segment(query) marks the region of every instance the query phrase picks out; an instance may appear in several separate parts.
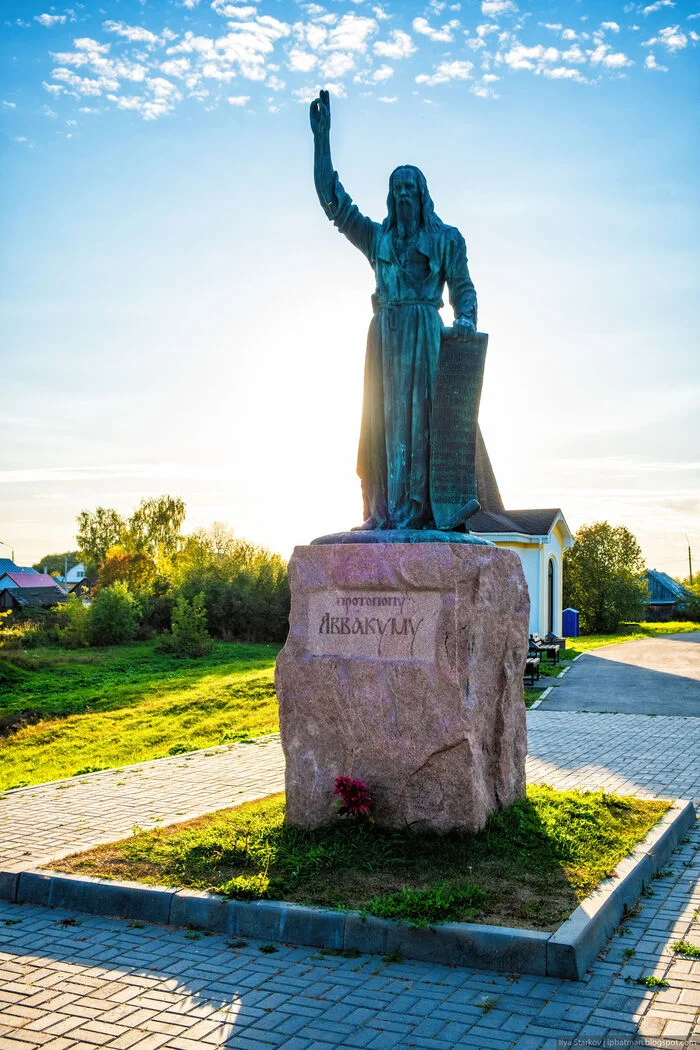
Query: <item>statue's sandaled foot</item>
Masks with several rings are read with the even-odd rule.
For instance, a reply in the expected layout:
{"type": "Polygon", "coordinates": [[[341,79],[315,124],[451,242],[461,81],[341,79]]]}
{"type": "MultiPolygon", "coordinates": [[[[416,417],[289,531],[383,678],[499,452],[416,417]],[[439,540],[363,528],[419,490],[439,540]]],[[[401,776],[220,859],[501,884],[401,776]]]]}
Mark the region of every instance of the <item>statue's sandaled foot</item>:
{"type": "Polygon", "coordinates": [[[352,528],[351,531],[372,531],[380,527],[377,522],[372,516],[366,520],[360,525],[352,528]]]}

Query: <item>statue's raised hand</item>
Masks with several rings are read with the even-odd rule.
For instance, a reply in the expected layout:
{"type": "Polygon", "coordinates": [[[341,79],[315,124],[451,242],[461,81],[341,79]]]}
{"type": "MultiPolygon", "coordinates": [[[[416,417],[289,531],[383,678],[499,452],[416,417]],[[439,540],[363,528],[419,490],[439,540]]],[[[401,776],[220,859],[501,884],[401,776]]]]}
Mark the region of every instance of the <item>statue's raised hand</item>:
{"type": "Polygon", "coordinates": [[[331,122],[329,92],[324,90],[320,90],[320,97],[316,98],[310,105],[310,118],[311,128],[314,136],[325,135],[329,134],[331,122]]]}

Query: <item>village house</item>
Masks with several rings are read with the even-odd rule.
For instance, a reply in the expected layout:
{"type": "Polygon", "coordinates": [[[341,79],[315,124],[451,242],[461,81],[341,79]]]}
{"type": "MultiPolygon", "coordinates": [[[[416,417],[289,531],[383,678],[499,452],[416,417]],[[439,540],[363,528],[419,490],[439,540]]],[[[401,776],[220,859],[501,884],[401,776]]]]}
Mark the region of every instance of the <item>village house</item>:
{"type": "Polygon", "coordinates": [[[509,510],[504,505],[480,429],[477,433],[477,494],[482,509],[469,519],[470,530],[499,546],[516,552],[521,561],[530,596],[530,615],[529,632],[544,636],[551,633],[558,636],[562,634],[563,589],[563,555],[575,542],[560,508],[509,510]]]}

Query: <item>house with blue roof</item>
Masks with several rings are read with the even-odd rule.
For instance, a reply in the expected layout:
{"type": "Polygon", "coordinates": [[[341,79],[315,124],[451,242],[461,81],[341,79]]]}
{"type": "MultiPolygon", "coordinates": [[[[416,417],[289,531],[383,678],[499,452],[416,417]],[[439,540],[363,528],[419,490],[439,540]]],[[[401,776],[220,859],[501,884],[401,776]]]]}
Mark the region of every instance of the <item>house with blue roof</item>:
{"type": "Polygon", "coordinates": [[[654,621],[667,621],[673,619],[678,613],[682,614],[685,603],[694,599],[695,596],[674,579],[664,572],[656,570],[647,570],[644,575],[649,591],[649,597],[645,611],[646,619],[654,621]]]}

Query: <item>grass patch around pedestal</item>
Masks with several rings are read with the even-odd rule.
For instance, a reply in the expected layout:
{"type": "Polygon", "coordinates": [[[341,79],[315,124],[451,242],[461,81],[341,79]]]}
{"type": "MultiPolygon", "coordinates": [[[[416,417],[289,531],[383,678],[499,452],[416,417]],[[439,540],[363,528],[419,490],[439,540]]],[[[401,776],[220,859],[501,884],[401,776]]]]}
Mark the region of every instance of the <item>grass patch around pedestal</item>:
{"type": "Polygon", "coordinates": [[[146,831],[136,829],[131,838],[58,861],[51,867],[65,872],[212,891],[240,899],[282,899],[312,905],[359,910],[420,925],[444,921],[469,921],[554,931],[586,895],[641,841],[671,804],[666,801],[619,797],[602,792],[557,791],[546,786],[531,786],[525,798],[493,816],[479,834],[415,834],[381,829],[369,822],[357,823],[342,818],[313,832],[284,825],[284,795],[277,795],[177,825],[146,831]]]}

